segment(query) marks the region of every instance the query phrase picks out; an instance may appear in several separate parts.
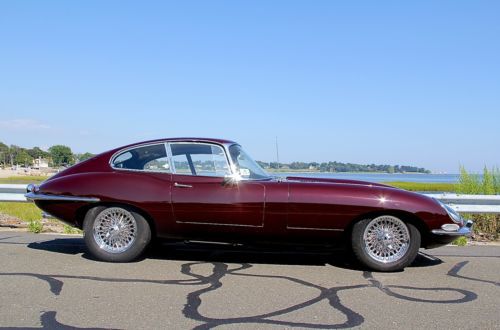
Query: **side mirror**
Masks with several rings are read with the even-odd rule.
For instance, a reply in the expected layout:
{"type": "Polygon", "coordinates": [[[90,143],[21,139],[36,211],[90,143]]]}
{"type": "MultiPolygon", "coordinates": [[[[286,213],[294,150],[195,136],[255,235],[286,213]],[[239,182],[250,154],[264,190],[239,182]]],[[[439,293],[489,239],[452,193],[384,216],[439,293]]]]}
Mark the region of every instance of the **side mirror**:
{"type": "Polygon", "coordinates": [[[223,186],[230,185],[230,186],[237,185],[241,180],[241,176],[237,174],[233,174],[224,176],[222,184],[223,186]]]}

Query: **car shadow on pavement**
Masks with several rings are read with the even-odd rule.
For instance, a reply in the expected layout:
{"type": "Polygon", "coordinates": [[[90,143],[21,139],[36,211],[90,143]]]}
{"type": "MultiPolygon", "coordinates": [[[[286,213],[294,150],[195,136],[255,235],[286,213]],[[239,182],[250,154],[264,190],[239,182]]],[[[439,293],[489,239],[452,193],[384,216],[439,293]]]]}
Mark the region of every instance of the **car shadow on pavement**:
{"type": "MultiPolygon", "coordinates": [[[[257,247],[205,244],[207,243],[192,243],[177,242],[173,243],[158,243],[153,245],[138,262],[145,259],[188,261],[261,264],[292,265],[312,265],[317,266],[328,265],[351,270],[365,270],[354,259],[351,253],[344,249],[327,250],[322,249],[279,247],[275,246],[257,247]]],[[[74,238],[60,238],[39,242],[28,243],[28,248],[63,254],[76,255],[80,253],[84,259],[97,260],[88,253],[82,238],[76,237],[74,238]]],[[[410,267],[425,267],[438,265],[443,262],[439,258],[420,252],[410,267]]]]}
{"type": "MultiPolygon", "coordinates": [[[[332,266],[345,269],[362,271],[366,270],[355,259],[351,252],[345,249],[339,248],[332,250],[303,248],[264,247],[260,248],[238,246],[238,247],[229,246],[217,247],[201,244],[167,244],[150,250],[143,258],[168,260],[213,262],[234,263],[291,265],[332,266]]],[[[409,267],[426,267],[438,265],[442,263],[441,259],[420,251],[415,260],[409,267]]]]}
{"type": "Polygon", "coordinates": [[[82,238],[78,237],[73,238],[59,238],[51,240],[36,242],[28,243],[27,247],[32,249],[58,253],[74,255],[79,254],[86,254],[87,252],[82,238]]]}

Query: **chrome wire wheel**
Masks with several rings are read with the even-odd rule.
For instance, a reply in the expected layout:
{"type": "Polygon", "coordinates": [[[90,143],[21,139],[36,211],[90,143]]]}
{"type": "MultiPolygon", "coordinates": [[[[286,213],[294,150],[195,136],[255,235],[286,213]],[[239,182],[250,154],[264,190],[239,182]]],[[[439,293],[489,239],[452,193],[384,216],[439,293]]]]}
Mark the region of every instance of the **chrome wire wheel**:
{"type": "Polygon", "coordinates": [[[407,225],[399,219],[393,216],[380,216],[370,221],[366,227],[363,234],[364,248],[367,254],[374,260],[383,263],[389,263],[396,262],[405,256],[410,246],[410,234],[407,225]]]}
{"type": "Polygon", "coordinates": [[[100,249],[110,253],[122,253],[128,250],[133,244],[137,235],[137,224],[133,215],[128,211],[122,208],[116,207],[112,207],[104,210],[98,214],[94,222],[93,229],[93,238],[100,249]]]}

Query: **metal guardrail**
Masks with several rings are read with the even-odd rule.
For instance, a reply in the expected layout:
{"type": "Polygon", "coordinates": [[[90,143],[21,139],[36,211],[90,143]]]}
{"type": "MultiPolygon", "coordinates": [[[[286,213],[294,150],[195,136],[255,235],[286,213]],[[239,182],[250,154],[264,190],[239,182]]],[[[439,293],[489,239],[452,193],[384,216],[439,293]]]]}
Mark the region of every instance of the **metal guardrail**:
{"type": "Polygon", "coordinates": [[[23,184],[0,184],[0,202],[28,202],[24,195],[26,193],[26,189],[27,185],[23,184]]]}
{"type": "Polygon", "coordinates": [[[425,195],[436,199],[448,205],[458,212],[461,213],[485,213],[500,214],[500,195],[476,195],[458,194],[444,193],[442,194],[425,194],[425,195]]]}
{"type": "MultiPolygon", "coordinates": [[[[436,199],[450,206],[458,212],[463,213],[483,213],[500,214],[500,195],[472,195],[458,194],[445,193],[441,194],[423,194],[436,199]]],[[[20,184],[0,184],[0,202],[28,202],[24,196],[26,192],[26,185],[20,184]]]]}

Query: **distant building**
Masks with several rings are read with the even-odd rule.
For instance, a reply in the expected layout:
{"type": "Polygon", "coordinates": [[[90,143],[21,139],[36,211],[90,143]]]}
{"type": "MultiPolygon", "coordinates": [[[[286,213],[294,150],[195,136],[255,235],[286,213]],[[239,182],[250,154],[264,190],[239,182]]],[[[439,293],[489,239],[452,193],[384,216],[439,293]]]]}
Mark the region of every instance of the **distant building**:
{"type": "Polygon", "coordinates": [[[48,168],[49,166],[48,160],[43,158],[37,158],[33,160],[33,166],[31,166],[35,169],[39,169],[48,168]]]}

